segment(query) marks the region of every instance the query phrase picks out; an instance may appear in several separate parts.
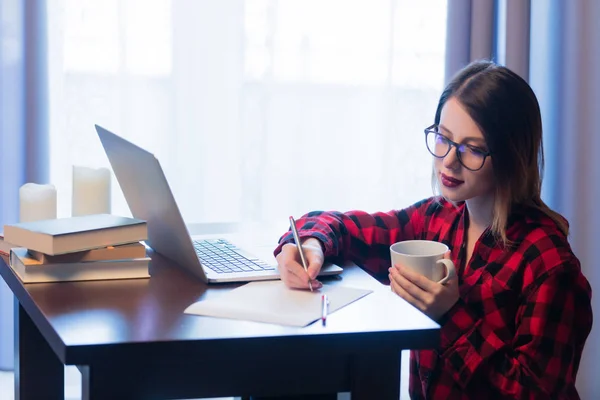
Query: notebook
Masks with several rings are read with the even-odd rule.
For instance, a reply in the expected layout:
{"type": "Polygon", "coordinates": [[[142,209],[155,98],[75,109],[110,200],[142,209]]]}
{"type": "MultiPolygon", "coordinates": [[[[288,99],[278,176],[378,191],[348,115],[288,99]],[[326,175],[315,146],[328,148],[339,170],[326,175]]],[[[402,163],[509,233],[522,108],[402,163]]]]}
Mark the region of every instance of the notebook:
{"type": "MultiPolygon", "coordinates": [[[[158,253],[170,259],[196,277],[208,283],[219,282],[243,282],[261,280],[278,280],[280,276],[275,263],[259,258],[251,251],[238,246],[224,238],[193,240],[188,231],[158,159],[151,153],[98,125],[94,126],[132,214],[136,218],[147,221],[148,237],[146,244],[158,253]]],[[[323,266],[320,275],[334,275],[343,272],[342,267],[329,263],[323,266]]]]}
{"type": "Polygon", "coordinates": [[[269,281],[267,282],[252,282],[234,289],[214,298],[199,301],[187,307],[184,313],[198,315],[251,321],[298,327],[304,327],[320,319],[322,314],[321,299],[321,294],[327,294],[329,300],[328,315],[371,293],[372,290],[325,284],[321,289],[314,291],[289,289],[282,281],[269,281]]]}

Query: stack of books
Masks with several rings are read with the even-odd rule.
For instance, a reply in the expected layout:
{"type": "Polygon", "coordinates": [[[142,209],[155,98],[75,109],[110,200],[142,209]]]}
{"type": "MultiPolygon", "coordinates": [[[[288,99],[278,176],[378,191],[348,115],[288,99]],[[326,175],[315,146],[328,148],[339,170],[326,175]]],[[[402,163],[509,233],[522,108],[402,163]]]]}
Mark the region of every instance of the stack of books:
{"type": "Polygon", "coordinates": [[[119,279],[146,278],[150,277],[148,268],[150,259],[146,254],[146,247],[142,242],[147,240],[147,223],[143,220],[106,214],[90,215],[5,225],[2,251],[9,254],[10,266],[24,283],[119,279]]]}

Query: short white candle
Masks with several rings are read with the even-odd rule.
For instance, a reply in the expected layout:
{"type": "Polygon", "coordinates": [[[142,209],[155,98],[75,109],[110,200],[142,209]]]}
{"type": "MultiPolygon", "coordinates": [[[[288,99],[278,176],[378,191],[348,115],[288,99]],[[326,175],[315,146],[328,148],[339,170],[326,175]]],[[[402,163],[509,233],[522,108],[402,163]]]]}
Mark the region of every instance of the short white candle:
{"type": "Polygon", "coordinates": [[[28,222],[49,219],[56,219],[57,215],[57,192],[53,184],[46,184],[26,183],[20,187],[19,191],[20,205],[20,222],[28,222]]]}
{"type": "Polygon", "coordinates": [[[106,168],[97,168],[97,169],[80,166],[73,166],[72,212],[72,216],[78,216],[94,214],[111,213],[111,176],[110,171],[106,168]]]}

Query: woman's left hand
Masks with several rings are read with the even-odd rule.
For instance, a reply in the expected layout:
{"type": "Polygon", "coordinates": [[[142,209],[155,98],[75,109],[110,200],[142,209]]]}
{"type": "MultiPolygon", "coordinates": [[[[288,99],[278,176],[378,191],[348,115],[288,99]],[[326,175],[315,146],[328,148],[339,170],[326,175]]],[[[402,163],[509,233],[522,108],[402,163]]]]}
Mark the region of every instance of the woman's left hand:
{"type": "Polygon", "coordinates": [[[437,320],[447,312],[459,299],[458,281],[457,277],[450,279],[444,284],[432,281],[424,276],[413,271],[401,265],[394,265],[389,270],[389,275],[391,290],[395,293],[420,310],[432,319],[437,320]]]}

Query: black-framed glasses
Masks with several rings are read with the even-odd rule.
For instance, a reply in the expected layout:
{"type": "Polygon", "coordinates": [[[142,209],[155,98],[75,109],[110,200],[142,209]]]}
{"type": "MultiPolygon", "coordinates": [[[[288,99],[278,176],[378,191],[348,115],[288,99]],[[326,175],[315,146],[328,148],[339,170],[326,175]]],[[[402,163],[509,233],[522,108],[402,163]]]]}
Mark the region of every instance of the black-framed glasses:
{"type": "Polygon", "coordinates": [[[436,124],[434,124],[424,130],[426,141],[426,145],[429,152],[435,157],[440,159],[446,157],[454,146],[455,147],[458,160],[462,166],[471,171],[478,171],[484,166],[486,158],[492,154],[490,152],[473,145],[456,143],[440,133],[436,124]]]}

